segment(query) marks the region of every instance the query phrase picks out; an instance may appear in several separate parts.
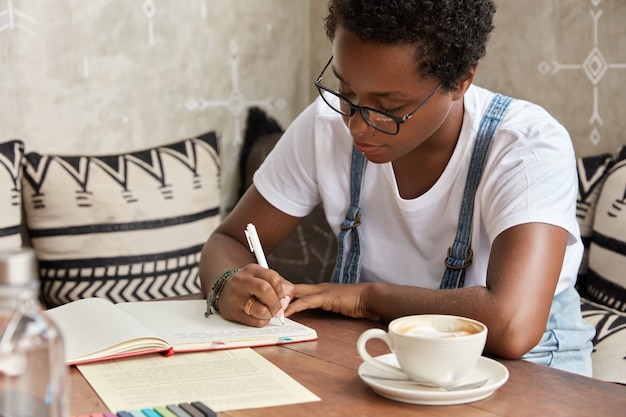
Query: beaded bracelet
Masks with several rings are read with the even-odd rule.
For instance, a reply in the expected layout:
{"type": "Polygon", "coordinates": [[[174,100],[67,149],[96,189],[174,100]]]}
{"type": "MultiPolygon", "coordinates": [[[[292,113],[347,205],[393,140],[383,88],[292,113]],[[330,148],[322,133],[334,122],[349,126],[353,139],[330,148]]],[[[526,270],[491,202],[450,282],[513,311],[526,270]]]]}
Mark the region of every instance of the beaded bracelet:
{"type": "Polygon", "coordinates": [[[215,312],[219,313],[218,302],[219,297],[221,292],[225,285],[240,269],[232,269],[225,272],[216,280],[211,289],[207,295],[207,309],[204,316],[208,318],[215,310],[215,312]]]}

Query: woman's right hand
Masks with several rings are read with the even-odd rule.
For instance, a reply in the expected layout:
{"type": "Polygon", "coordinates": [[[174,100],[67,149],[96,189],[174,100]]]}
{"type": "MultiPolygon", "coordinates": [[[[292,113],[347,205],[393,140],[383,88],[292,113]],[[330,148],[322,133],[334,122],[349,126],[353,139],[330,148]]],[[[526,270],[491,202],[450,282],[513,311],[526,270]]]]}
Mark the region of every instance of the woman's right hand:
{"type": "Polygon", "coordinates": [[[219,295],[218,304],[220,314],[226,319],[257,327],[262,327],[268,324],[271,318],[276,317],[285,309],[293,297],[295,289],[293,284],[286,280],[275,271],[261,267],[257,264],[251,263],[242,268],[226,282],[219,295]]]}

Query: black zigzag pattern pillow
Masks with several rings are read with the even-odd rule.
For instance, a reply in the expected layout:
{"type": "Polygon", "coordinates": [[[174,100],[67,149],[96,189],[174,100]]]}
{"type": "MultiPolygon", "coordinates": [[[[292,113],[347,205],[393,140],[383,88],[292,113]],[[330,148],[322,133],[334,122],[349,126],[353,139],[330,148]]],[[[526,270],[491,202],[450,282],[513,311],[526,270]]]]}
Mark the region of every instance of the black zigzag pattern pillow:
{"type": "Polygon", "coordinates": [[[579,270],[579,274],[583,279],[588,270],[588,254],[591,240],[593,224],[598,199],[606,174],[613,162],[614,156],[608,153],[577,158],[578,186],[577,210],[576,214],[584,247],[584,255],[579,270]]]}
{"type": "Polygon", "coordinates": [[[589,253],[589,271],[585,284],[581,289],[581,295],[590,300],[626,313],[626,167],[626,146],[620,150],[615,161],[606,176],[597,204],[589,253]]]}
{"type": "Polygon", "coordinates": [[[599,379],[624,384],[626,384],[626,344],[623,343],[626,338],[626,313],[621,312],[607,307],[601,304],[597,303],[581,298],[581,310],[584,319],[596,327],[596,334],[593,340],[594,349],[592,353],[593,369],[593,376],[599,379]]]}
{"type": "Polygon", "coordinates": [[[21,197],[20,192],[21,188],[22,166],[24,147],[24,143],[20,140],[11,140],[0,144],[0,250],[22,247],[21,229],[22,219],[21,197]]]}
{"type": "Polygon", "coordinates": [[[22,183],[28,235],[39,259],[43,301],[47,307],[53,307],[78,299],[92,297],[106,298],[116,302],[144,300],[199,292],[198,263],[202,246],[220,220],[219,175],[220,165],[216,135],[213,131],[200,136],[157,147],[113,155],[76,155],[68,156],[27,153],[22,183]]]}

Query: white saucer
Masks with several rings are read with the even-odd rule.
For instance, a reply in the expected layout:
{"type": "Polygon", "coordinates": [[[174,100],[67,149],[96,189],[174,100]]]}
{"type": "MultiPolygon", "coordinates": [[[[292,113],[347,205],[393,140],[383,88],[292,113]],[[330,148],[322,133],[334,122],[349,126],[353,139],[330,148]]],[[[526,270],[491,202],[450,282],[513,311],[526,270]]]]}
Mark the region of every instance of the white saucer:
{"type": "MultiPolygon", "coordinates": [[[[389,377],[389,374],[375,368],[366,363],[362,363],[358,370],[359,377],[378,394],[389,399],[406,403],[428,405],[446,405],[461,404],[481,400],[490,396],[508,380],[509,374],[508,370],[505,366],[494,360],[482,356],[473,370],[457,384],[463,384],[488,378],[488,382],[481,387],[458,391],[445,391],[439,388],[432,388],[416,385],[407,386],[407,383],[370,378],[364,375],[370,375],[384,377],[389,377]]],[[[393,366],[400,367],[393,353],[378,356],[376,359],[393,366]]]]}

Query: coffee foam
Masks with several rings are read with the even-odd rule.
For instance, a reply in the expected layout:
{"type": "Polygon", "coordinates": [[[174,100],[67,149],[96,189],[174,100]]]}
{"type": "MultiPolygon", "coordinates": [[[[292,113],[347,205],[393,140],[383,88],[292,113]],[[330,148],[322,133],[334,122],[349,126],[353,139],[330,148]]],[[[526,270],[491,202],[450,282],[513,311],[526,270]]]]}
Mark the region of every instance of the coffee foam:
{"type": "Polygon", "coordinates": [[[480,332],[482,329],[474,324],[466,321],[458,320],[452,323],[448,322],[432,322],[419,320],[400,324],[396,329],[398,333],[410,336],[416,336],[432,338],[454,338],[472,335],[480,332]]]}

